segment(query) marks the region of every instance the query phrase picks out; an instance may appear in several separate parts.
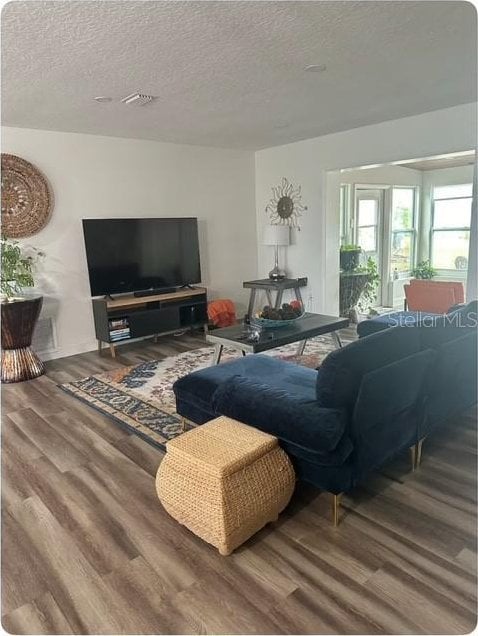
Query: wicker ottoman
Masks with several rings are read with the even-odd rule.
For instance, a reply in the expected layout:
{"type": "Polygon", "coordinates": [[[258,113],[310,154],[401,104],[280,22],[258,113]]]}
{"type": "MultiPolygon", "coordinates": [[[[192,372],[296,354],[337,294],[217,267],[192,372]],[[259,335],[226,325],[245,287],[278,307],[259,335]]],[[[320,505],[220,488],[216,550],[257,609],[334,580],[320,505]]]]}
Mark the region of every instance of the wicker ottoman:
{"type": "Polygon", "coordinates": [[[227,417],[219,417],[176,438],[167,443],[167,453],[159,467],[156,479],[157,494],[164,507],[175,519],[204,540],[217,547],[221,554],[227,555],[269,522],[276,520],[291,498],[295,484],[295,475],[290,461],[285,453],[279,446],[276,438],[227,417]]]}

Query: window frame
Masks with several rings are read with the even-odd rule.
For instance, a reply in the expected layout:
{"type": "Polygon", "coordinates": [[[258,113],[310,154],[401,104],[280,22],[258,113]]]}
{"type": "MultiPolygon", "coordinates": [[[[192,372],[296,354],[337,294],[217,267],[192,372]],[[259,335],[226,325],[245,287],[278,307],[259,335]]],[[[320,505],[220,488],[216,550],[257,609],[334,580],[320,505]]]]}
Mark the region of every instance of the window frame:
{"type": "MultiPolygon", "coordinates": [[[[434,267],[433,260],[434,234],[437,232],[466,232],[470,233],[471,221],[470,217],[470,225],[466,226],[441,228],[435,228],[435,201],[442,201],[467,200],[469,199],[472,206],[473,200],[473,190],[470,196],[452,197],[443,197],[435,198],[434,192],[436,187],[442,187],[461,185],[470,185],[469,181],[464,183],[451,184],[432,186],[431,199],[431,217],[429,243],[429,258],[431,266],[435,268],[439,274],[450,275],[451,272],[455,276],[467,278],[468,268],[462,270],[449,268],[442,268],[434,267]]],[[[468,242],[468,250],[469,246],[470,236],[468,242]]]]}
{"type": "Polygon", "coordinates": [[[340,246],[345,245],[352,244],[354,239],[353,228],[353,217],[351,207],[351,191],[352,187],[351,184],[341,183],[340,188],[339,206],[340,208],[340,227],[339,231],[340,235],[340,246]]]}
{"type": "Polygon", "coordinates": [[[419,186],[413,185],[391,185],[391,192],[390,215],[390,250],[389,259],[390,279],[394,281],[394,270],[392,266],[392,250],[394,234],[408,234],[412,236],[412,241],[411,248],[412,254],[410,264],[410,269],[398,271],[398,279],[406,279],[410,278],[412,270],[415,268],[417,260],[418,219],[419,186]],[[393,230],[393,213],[394,209],[393,198],[394,190],[400,189],[411,190],[413,193],[412,227],[408,229],[393,230]]]}
{"type": "Polygon", "coordinates": [[[362,250],[366,259],[372,254],[376,255],[377,264],[381,263],[383,244],[383,237],[381,232],[383,223],[382,217],[384,213],[384,196],[385,188],[380,185],[366,186],[355,184],[354,193],[354,220],[353,235],[355,244],[360,245],[359,233],[361,229],[375,228],[375,241],[376,249],[372,251],[362,250]],[[377,202],[377,215],[375,224],[359,225],[359,218],[360,194],[363,194],[363,200],[373,200],[377,202]],[[380,196],[375,196],[367,193],[375,191],[380,191],[380,196]]]}

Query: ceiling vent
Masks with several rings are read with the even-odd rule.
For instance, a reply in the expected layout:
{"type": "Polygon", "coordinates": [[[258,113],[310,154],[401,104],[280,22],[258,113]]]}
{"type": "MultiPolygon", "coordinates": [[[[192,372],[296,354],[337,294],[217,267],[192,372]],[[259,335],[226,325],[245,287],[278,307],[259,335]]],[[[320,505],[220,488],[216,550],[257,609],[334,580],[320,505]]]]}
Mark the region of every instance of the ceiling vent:
{"type": "Polygon", "coordinates": [[[138,93],[134,93],[129,95],[121,100],[121,102],[128,105],[143,106],[153,101],[155,98],[154,96],[143,94],[138,93]]]}

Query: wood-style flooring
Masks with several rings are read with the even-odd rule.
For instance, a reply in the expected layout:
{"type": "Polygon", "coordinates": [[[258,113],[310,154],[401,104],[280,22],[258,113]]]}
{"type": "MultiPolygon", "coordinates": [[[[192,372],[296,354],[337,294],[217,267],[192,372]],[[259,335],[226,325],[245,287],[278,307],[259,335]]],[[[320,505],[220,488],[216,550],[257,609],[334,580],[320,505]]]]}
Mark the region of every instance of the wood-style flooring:
{"type": "Polygon", "coordinates": [[[26,383],[3,386],[2,458],[3,462],[2,625],[8,632],[22,634],[232,634],[464,634],[476,625],[476,413],[463,415],[424,443],[422,468],[412,474],[407,455],[398,458],[345,497],[340,526],[331,525],[330,495],[300,484],[287,511],[230,557],[224,557],[171,519],[161,506],[155,494],[154,475],[164,454],[56,387],[60,383],[114,367],[169,355],[204,344],[199,337],[186,336],[180,339],[171,337],[119,347],[117,360],[92,352],[47,363],[47,375],[26,383]]]}

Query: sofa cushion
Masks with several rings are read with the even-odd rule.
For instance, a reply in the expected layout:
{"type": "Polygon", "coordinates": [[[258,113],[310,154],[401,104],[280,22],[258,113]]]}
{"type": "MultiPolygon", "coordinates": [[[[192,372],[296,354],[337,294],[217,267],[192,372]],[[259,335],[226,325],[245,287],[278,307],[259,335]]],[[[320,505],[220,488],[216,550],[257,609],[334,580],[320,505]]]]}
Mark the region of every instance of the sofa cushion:
{"type": "Polygon", "coordinates": [[[420,324],[416,329],[419,334],[420,346],[422,350],[430,348],[436,349],[447,343],[458,339],[472,332],[477,332],[477,326],[476,317],[476,313],[463,311],[460,310],[441,317],[443,319],[432,325],[425,322],[420,324]]]}
{"type": "Polygon", "coordinates": [[[447,342],[455,340],[467,332],[467,328],[445,327],[441,325],[433,327],[419,326],[417,329],[420,339],[420,348],[423,350],[430,349],[437,349],[447,342]]]}
{"type": "Polygon", "coordinates": [[[477,301],[472,301],[467,304],[461,304],[454,307],[447,313],[437,316],[432,320],[424,318],[416,325],[421,329],[420,336],[422,345],[422,349],[430,347],[434,348],[445,342],[461,337],[470,331],[477,328],[478,322],[477,317],[478,305],[477,301]]]}
{"type": "MultiPolygon", "coordinates": [[[[241,376],[231,377],[217,389],[213,398],[213,408],[216,413],[225,415],[276,436],[285,441],[292,442],[310,449],[323,452],[334,450],[343,436],[346,426],[346,415],[344,411],[320,408],[316,402],[312,403],[301,396],[286,390],[271,387],[267,378],[260,383],[241,376]]],[[[351,451],[350,443],[347,452],[351,451]]]]}
{"type": "Polygon", "coordinates": [[[357,335],[361,338],[391,327],[401,326],[412,327],[417,325],[424,321],[432,324],[443,319],[442,314],[433,314],[428,312],[404,311],[398,311],[385,314],[373,318],[362,320],[357,326],[357,335]]]}
{"type": "Polygon", "coordinates": [[[451,309],[448,315],[447,323],[452,325],[459,326],[478,327],[478,301],[474,300],[465,304],[461,304],[451,309]]]}
{"type": "MultiPolygon", "coordinates": [[[[238,358],[230,362],[223,363],[195,371],[181,378],[174,383],[173,388],[177,402],[186,406],[190,404],[192,412],[210,412],[212,408],[212,397],[217,388],[231,377],[239,375],[261,383],[266,380],[269,386],[288,391],[310,402],[316,402],[315,389],[317,371],[265,355],[256,354],[238,358]]],[[[189,416],[182,411],[182,415],[189,416]]]]}
{"type": "Polygon", "coordinates": [[[319,405],[328,408],[348,408],[350,412],[353,407],[364,374],[403,358],[411,355],[419,350],[418,330],[404,327],[393,327],[365,337],[331,353],[326,357],[318,372],[316,392],[319,405]]]}
{"type": "Polygon", "coordinates": [[[452,416],[476,404],[477,400],[477,329],[464,328],[455,330],[460,333],[460,337],[446,341],[436,348],[437,359],[433,374],[428,377],[425,387],[425,392],[427,396],[426,410],[427,416],[421,434],[422,438],[433,427],[445,421],[452,416]]]}
{"type": "MultiPolygon", "coordinates": [[[[430,349],[412,355],[365,374],[362,381],[353,414],[353,430],[360,439],[368,435],[377,426],[384,427],[386,436],[397,426],[403,413],[411,412],[417,404],[423,391],[424,383],[429,376],[431,364],[436,357],[436,352],[430,349]]],[[[405,428],[402,422],[401,429],[405,428]]]]}
{"type": "Polygon", "coordinates": [[[423,387],[425,378],[430,374],[430,370],[436,355],[436,351],[429,350],[417,353],[365,374],[359,392],[353,414],[351,431],[356,451],[354,458],[357,474],[364,475],[379,466],[402,449],[412,446],[418,441],[418,430],[423,414],[424,394],[423,387]]]}

